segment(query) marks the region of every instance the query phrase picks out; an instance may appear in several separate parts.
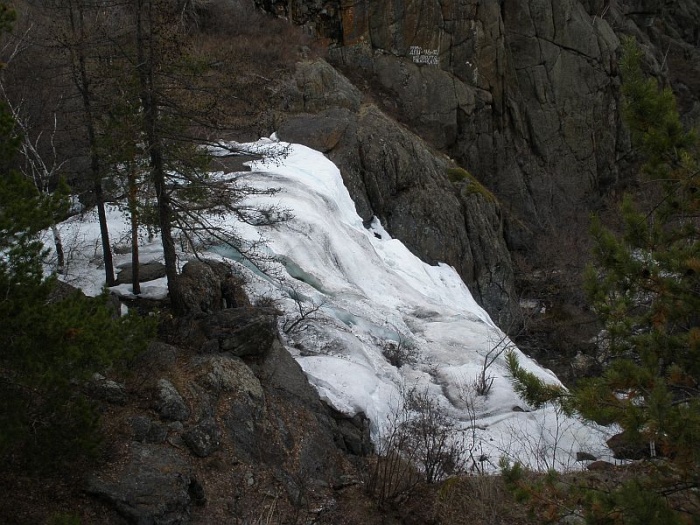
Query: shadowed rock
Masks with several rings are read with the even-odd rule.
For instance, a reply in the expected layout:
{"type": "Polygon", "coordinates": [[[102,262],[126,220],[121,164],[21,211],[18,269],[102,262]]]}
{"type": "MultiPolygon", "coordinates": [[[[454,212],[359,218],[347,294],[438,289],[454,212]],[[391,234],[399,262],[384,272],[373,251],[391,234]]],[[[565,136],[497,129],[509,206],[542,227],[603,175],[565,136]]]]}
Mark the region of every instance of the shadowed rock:
{"type": "Polygon", "coordinates": [[[186,432],[182,434],[182,439],[196,456],[202,457],[206,457],[210,455],[220,447],[221,437],[221,431],[213,418],[210,417],[203,420],[197,425],[186,432]]]}
{"type": "Polygon", "coordinates": [[[189,418],[190,412],[182,397],[174,385],[166,379],[159,379],[157,386],[157,398],[156,407],[160,416],[164,419],[175,421],[183,421],[189,418]]]}
{"type": "MultiPolygon", "coordinates": [[[[139,282],[146,282],[165,277],[166,273],[165,265],[161,262],[153,261],[154,262],[140,263],[139,266],[139,282]]],[[[133,283],[133,263],[126,263],[118,266],[119,272],[117,276],[117,284],[122,284],[133,283]]]]}
{"type": "Polygon", "coordinates": [[[88,480],[87,491],[103,499],[115,507],[118,512],[133,523],[161,525],[172,525],[187,522],[191,503],[189,491],[191,480],[191,468],[177,451],[169,447],[157,445],[147,445],[133,442],[123,463],[110,473],[99,473],[88,480]]]}
{"type": "Polygon", "coordinates": [[[230,267],[223,263],[211,261],[191,261],[185,264],[179,277],[179,284],[182,295],[181,299],[185,314],[210,313],[220,310],[223,306],[223,302],[221,286],[226,274],[230,271],[230,267]]]}
{"type": "Polygon", "coordinates": [[[209,351],[220,351],[227,352],[240,357],[263,356],[268,352],[275,337],[276,315],[269,309],[245,309],[238,308],[222,310],[208,316],[201,321],[201,330],[208,342],[202,349],[209,351]]]}

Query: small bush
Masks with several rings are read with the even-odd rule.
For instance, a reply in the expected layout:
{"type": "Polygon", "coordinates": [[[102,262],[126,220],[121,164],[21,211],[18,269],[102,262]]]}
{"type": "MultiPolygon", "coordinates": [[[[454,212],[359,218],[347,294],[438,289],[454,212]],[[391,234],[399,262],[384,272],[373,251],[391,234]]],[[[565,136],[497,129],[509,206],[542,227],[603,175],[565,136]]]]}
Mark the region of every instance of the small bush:
{"type": "Polygon", "coordinates": [[[400,337],[398,341],[389,340],[385,341],[382,347],[382,354],[392,366],[399,368],[404,365],[409,365],[415,363],[418,355],[418,349],[410,340],[400,337]]]}
{"type": "Polygon", "coordinates": [[[462,168],[458,167],[453,167],[446,170],[447,175],[449,180],[454,183],[461,182],[470,182],[474,178],[472,174],[466,170],[462,168]]]}
{"type": "Polygon", "coordinates": [[[447,476],[463,471],[466,452],[464,442],[454,422],[447,417],[436,402],[427,393],[411,389],[403,393],[401,403],[391,415],[387,429],[379,444],[379,455],[372,466],[366,486],[370,495],[375,498],[380,508],[411,496],[422,481],[429,484],[438,482],[447,476]]]}
{"type": "Polygon", "coordinates": [[[472,195],[477,194],[482,196],[489,202],[495,203],[497,200],[493,193],[483,186],[471,173],[464,169],[459,167],[453,167],[446,170],[447,175],[449,180],[454,183],[465,183],[464,189],[467,195],[472,195]]]}
{"type": "Polygon", "coordinates": [[[435,514],[439,523],[448,523],[454,525],[493,524],[497,523],[520,524],[536,523],[536,520],[528,516],[528,510],[526,506],[517,504],[514,497],[505,486],[505,481],[501,476],[491,475],[479,475],[475,476],[462,476],[449,478],[443,483],[437,493],[435,504],[435,514]]]}
{"type": "Polygon", "coordinates": [[[281,312],[278,302],[272,297],[268,296],[263,296],[256,298],[252,305],[258,308],[272,308],[279,312],[281,312]]]}
{"type": "Polygon", "coordinates": [[[52,515],[49,519],[49,525],[80,525],[81,521],[80,517],[75,514],[59,512],[52,515]]]}

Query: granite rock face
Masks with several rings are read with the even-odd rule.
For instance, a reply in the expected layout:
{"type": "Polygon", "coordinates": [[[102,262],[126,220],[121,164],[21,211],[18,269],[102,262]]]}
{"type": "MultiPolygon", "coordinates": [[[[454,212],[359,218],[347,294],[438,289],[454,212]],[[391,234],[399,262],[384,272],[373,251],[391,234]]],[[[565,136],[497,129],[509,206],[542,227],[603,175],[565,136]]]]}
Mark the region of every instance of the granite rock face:
{"type": "Polygon", "coordinates": [[[159,379],[157,386],[157,397],[156,408],[162,419],[173,421],[183,421],[189,418],[190,411],[177,388],[167,379],[159,379]]]}
{"type": "Polygon", "coordinates": [[[553,235],[571,234],[573,222],[585,233],[588,215],[611,193],[624,188],[633,174],[628,133],[619,114],[621,105],[618,63],[621,38],[634,35],[645,51],[647,71],[674,87],[684,119],[690,125],[700,123],[700,5],[694,0],[661,3],[648,0],[458,0],[398,0],[375,2],[368,0],[256,0],[260,6],[334,41],[329,60],[359,88],[363,98],[343,80],[335,79],[323,62],[303,64],[284,111],[295,116],[282,124],[283,136],[322,150],[338,163],[360,213],[366,219],[373,214],[387,221],[388,230],[428,261],[442,260],[456,266],[477,297],[493,316],[503,310],[512,286],[507,282],[511,260],[492,242],[491,231],[475,231],[483,225],[507,240],[509,250],[527,252],[553,235]],[[484,213],[476,206],[461,206],[461,213],[427,180],[435,162],[424,163],[423,149],[446,153],[498,197],[498,210],[484,213]],[[427,143],[409,151],[412,162],[408,169],[392,145],[403,125],[427,143]],[[427,208],[440,208],[453,222],[437,234],[427,208]],[[465,222],[470,225],[469,235],[443,245],[465,222]],[[395,124],[380,129],[378,109],[395,124]],[[473,256],[485,246],[500,255],[473,256]],[[358,101],[374,103],[377,108],[358,107],[358,101]],[[372,150],[384,147],[395,150],[378,154],[372,150]],[[414,221],[405,217],[409,207],[414,221]]]}
{"type": "MultiPolygon", "coordinates": [[[[105,432],[110,438],[110,455],[87,478],[86,492],[100,501],[105,523],[131,523],[154,524],[257,522],[272,494],[280,498],[275,507],[280,516],[292,515],[299,508],[322,508],[332,500],[334,487],[342,486],[345,472],[350,468],[348,454],[363,455],[372,452],[367,419],[360,413],[351,418],[337,413],[325,404],[308,381],[302,369],[277,338],[275,325],[259,324],[256,328],[266,342],[266,352],[240,357],[219,348],[218,334],[213,335],[214,345],[187,343],[179,347],[161,343],[152,345],[151,352],[175,353],[158,366],[152,355],[136,361],[126,386],[130,394],[126,405],[112,405],[105,432]]],[[[190,321],[205,324],[224,312],[249,311],[255,318],[256,308],[239,308],[206,314],[200,313],[190,321]]],[[[271,313],[263,308],[258,315],[267,319],[271,313]]]]}
{"type": "Polygon", "coordinates": [[[619,89],[614,57],[620,41],[605,17],[591,16],[578,0],[539,0],[535,2],[430,0],[379,2],[359,1],[342,3],[338,16],[342,45],[331,55],[342,69],[370,79],[386,95],[383,106],[433,146],[448,153],[533,225],[544,225],[592,196],[600,185],[616,179],[615,157],[628,147],[618,119],[619,89]]]}
{"type": "Polygon", "coordinates": [[[174,449],[158,445],[141,444],[133,442],[123,464],[109,474],[98,473],[88,480],[87,492],[113,504],[120,514],[133,523],[148,523],[156,525],[168,525],[188,522],[189,510],[191,499],[188,489],[193,480],[192,469],[187,463],[183,455],[174,449]]]}
{"type": "MultiPolygon", "coordinates": [[[[512,265],[505,240],[501,210],[495,199],[487,198],[477,192],[462,192],[459,186],[449,180],[448,170],[457,166],[450,158],[434,149],[424,140],[389,117],[374,104],[365,103],[358,106],[333,107],[317,113],[304,112],[289,116],[279,129],[278,134],[282,139],[305,144],[325,152],[340,168],[345,183],[355,203],[358,213],[367,224],[376,216],[393,236],[401,240],[415,254],[428,263],[446,262],[456,268],[476,297],[503,327],[518,322],[518,313],[514,298],[512,265]]],[[[320,82],[329,82],[323,92],[348,82],[341,74],[331,69],[339,79],[332,78],[327,67],[302,64],[300,69],[307,80],[310,70],[321,74],[320,82]]],[[[299,99],[306,100],[305,92],[300,92],[299,99]]]]}
{"type": "Polygon", "coordinates": [[[515,0],[394,0],[390,2],[305,0],[294,2],[262,0],[258,3],[339,43],[332,51],[333,63],[374,83],[387,95],[384,109],[395,109],[399,118],[435,147],[447,152],[536,225],[560,218],[572,206],[584,204],[621,177],[616,159],[630,148],[619,116],[619,81],[617,61],[621,35],[634,35],[647,50],[649,64],[656,74],[672,81],[688,113],[698,114],[700,67],[700,3],[690,0],[663,3],[647,0],[538,0],[527,2],[515,0]]]}

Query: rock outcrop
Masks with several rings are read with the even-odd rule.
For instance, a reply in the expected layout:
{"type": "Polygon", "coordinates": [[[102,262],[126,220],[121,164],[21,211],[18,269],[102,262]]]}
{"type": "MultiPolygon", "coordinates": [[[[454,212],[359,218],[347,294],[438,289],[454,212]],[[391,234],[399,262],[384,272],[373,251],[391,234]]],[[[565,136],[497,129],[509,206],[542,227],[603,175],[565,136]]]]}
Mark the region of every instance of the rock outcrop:
{"type": "MultiPolygon", "coordinates": [[[[463,187],[450,181],[448,171],[457,167],[453,160],[434,149],[422,139],[389,117],[374,104],[361,102],[359,93],[344,77],[325,62],[321,60],[299,64],[296,86],[287,94],[288,110],[299,112],[288,116],[280,125],[278,133],[281,139],[302,143],[326,153],[340,168],[345,183],[355,203],[358,214],[369,224],[374,216],[379,218],[387,230],[427,263],[447,262],[457,269],[476,297],[502,326],[508,327],[517,322],[518,312],[514,294],[512,268],[503,230],[503,218],[499,203],[486,191],[462,191],[463,187]],[[324,99],[322,94],[334,92],[332,98],[324,99]],[[326,111],[316,111],[322,106],[330,106],[326,111]],[[332,92],[336,86],[341,86],[340,91],[332,92]]],[[[473,179],[474,187],[483,188],[473,179]]]]}
{"type": "Polygon", "coordinates": [[[700,5],[692,0],[663,3],[640,0],[538,0],[530,3],[513,0],[434,0],[374,2],[367,0],[328,2],[309,0],[290,3],[261,0],[257,3],[335,40],[339,46],[331,50],[333,62],[348,71],[352,79],[363,80],[386,110],[394,110],[399,118],[435,147],[450,154],[535,225],[544,225],[592,198],[621,177],[618,157],[630,148],[619,115],[619,82],[617,56],[621,35],[634,35],[646,48],[652,73],[671,80],[691,118],[697,118],[700,74],[700,5]]]}
{"type": "Polygon", "coordinates": [[[182,454],[173,448],[133,442],[125,454],[123,462],[108,474],[98,474],[88,481],[87,492],[112,503],[119,513],[133,523],[151,523],[155,525],[167,525],[187,522],[192,498],[189,493],[189,488],[194,480],[192,470],[182,454]]]}
{"type": "Polygon", "coordinates": [[[223,307],[222,282],[226,273],[230,271],[229,267],[223,263],[210,261],[202,261],[196,260],[185,264],[179,277],[183,306],[187,314],[208,313],[219,310],[223,307]]]}
{"type": "MultiPolygon", "coordinates": [[[[448,153],[534,226],[544,226],[596,192],[600,183],[617,179],[616,156],[628,147],[618,117],[618,82],[614,58],[619,41],[606,17],[590,15],[578,0],[546,0],[525,3],[514,0],[468,2],[425,0],[414,2],[342,2],[336,13],[337,28],[327,33],[341,36],[331,58],[354,79],[369,79],[365,87],[379,94],[379,103],[433,146],[448,153]]],[[[302,2],[303,17],[292,7],[291,18],[313,24],[315,1],[302,2]]]]}
{"type": "MultiPolygon", "coordinates": [[[[140,282],[145,282],[161,278],[166,276],[165,264],[157,261],[151,261],[149,262],[139,264],[139,278],[140,282]]],[[[133,264],[130,262],[118,266],[117,282],[118,284],[133,283],[133,264]]]]}
{"type": "Polygon", "coordinates": [[[529,253],[538,245],[551,243],[551,237],[585,235],[588,213],[600,207],[606,196],[626,187],[633,172],[628,133],[621,119],[620,79],[617,64],[621,37],[635,36],[646,52],[648,71],[675,88],[686,123],[700,124],[700,4],[692,0],[662,3],[645,0],[465,0],[395,0],[390,2],[298,0],[256,0],[258,5],[334,41],[329,58],[353,83],[340,79],[321,63],[301,64],[295,89],[283,99],[284,112],[297,115],[281,127],[285,136],[323,150],[338,164],[364,219],[374,214],[385,220],[388,230],[428,261],[443,260],[455,266],[489,312],[497,318],[512,291],[510,260],[493,236],[506,238],[510,250],[529,253]],[[448,155],[496,195],[500,206],[456,205],[454,196],[447,197],[431,171],[446,159],[426,159],[426,152],[436,150],[448,155]],[[399,121],[428,144],[404,140],[408,132],[394,122],[399,121]],[[474,254],[486,247],[492,248],[480,258],[474,254]],[[464,223],[468,233],[454,236],[464,223]],[[450,225],[434,226],[443,219],[450,219],[450,225]]]}
{"type": "Polygon", "coordinates": [[[312,520],[313,509],[327,509],[332,503],[333,487],[345,486],[353,469],[346,454],[364,455],[372,451],[367,420],[360,414],[350,417],[335,412],[323,403],[302,370],[276,337],[276,325],[259,319],[274,319],[269,309],[244,308],[192,313],[185,323],[187,330],[176,324],[163,328],[163,334],[178,343],[174,345],[158,342],[134,362],[131,375],[120,391],[126,399],[109,400],[95,390],[93,398],[107,402],[110,412],[105,431],[110,437],[111,458],[88,477],[86,490],[115,514],[101,516],[102,523],[143,523],[162,524],[254,521],[264,514],[270,493],[274,496],[275,515],[285,516],[304,511],[312,520]],[[236,327],[256,352],[233,353],[241,345],[220,345],[232,335],[221,336],[222,330],[212,330],[212,326],[236,327]],[[222,325],[221,316],[236,314],[222,325]],[[183,333],[198,335],[183,339],[183,333]]]}

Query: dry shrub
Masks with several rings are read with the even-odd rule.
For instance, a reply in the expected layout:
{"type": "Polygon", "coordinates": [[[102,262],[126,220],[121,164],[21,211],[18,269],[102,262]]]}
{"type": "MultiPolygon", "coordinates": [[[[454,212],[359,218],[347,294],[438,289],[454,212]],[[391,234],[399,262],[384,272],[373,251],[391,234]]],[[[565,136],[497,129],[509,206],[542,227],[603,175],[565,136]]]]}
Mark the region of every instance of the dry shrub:
{"type": "Polygon", "coordinates": [[[399,368],[404,365],[414,364],[416,361],[419,353],[418,349],[412,341],[402,336],[399,336],[398,341],[390,340],[386,340],[382,345],[381,349],[383,355],[392,366],[399,368]]]}
{"type": "MultiPolygon", "coordinates": [[[[381,510],[411,498],[422,480],[422,476],[414,464],[407,460],[396,448],[402,443],[392,443],[392,449],[383,455],[377,456],[370,462],[366,475],[365,486],[368,494],[377,504],[381,510]]],[[[400,436],[396,435],[395,439],[400,440],[400,436]]]]}
{"type": "Polygon", "coordinates": [[[516,502],[513,496],[507,489],[501,476],[478,475],[480,476],[466,476],[450,478],[443,483],[437,493],[435,501],[435,514],[439,523],[448,523],[454,525],[493,525],[504,524],[512,525],[536,523],[528,515],[526,508],[516,502]]]}
{"type": "Polygon", "coordinates": [[[250,0],[239,0],[235,2],[213,2],[207,9],[206,22],[199,33],[213,38],[227,46],[226,56],[231,60],[251,61],[250,65],[270,71],[293,69],[295,62],[301,58],[304,53],[310,53],[312,47],[317,51],[321,49],[314,37],[306,33],[303,29],[284,20],[258,10],[250,0]]]}
{"type": "Polygon", "coordinates": [[[388,424],[380,440],[377,456],[367,472],[366,486],[370,496],[374,498],[380,508],[391,507],[413,497],[421,484],[434,484],[454,473],[463,471],[466,454],[465,442],[461,433],[427,392],[411,389],[404,392],[401,402],[390,416],[388,424]]]}
{"type": "MultiPolygon", "coordinates": [[[[231,136],[224,134],[224,138],[244,141],[254,140],[275,130],[277,126],[274,115],[283,104],[287,85],[291,82],[297,61],[318,56],[318,46],[314,44],[314,40],[299,27],[256,9],[250,1],[240,0],[229,4],[222,1],[214,2],[208,6],[199,31],[192,35],[192,51],[194,60],[205,64],[207,88],[200,90],[200,98],[208,93],[216,96],[216,100],[209,105],[218,113],[216,119],[219,130],[235,130],[231,136]]],[[[217,138],[222,138],[222,133],[218,132],[217,138]]]]}

